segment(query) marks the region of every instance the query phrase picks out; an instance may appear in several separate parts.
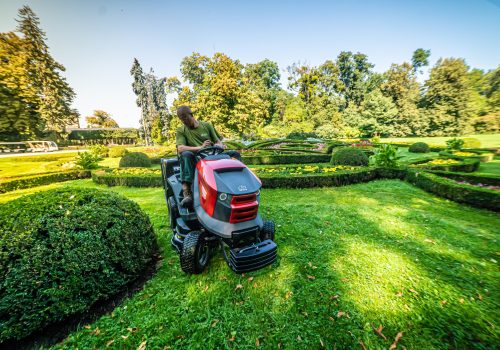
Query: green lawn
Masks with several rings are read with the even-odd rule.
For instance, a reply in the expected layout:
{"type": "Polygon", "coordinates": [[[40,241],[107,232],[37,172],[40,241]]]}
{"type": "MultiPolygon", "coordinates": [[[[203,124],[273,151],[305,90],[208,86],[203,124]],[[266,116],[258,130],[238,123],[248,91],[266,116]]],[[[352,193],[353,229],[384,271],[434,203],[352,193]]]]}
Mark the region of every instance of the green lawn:
{"type": "MultiPolygon", "coordinates": [[[[146,340],[147,349],[179,348],[200,349],[223,348],[253,349],[257,346],[268,349],[316,349],[321,347],[343,349],[360,348],[359,339],[369,349],[389,348],[397,333],[404,332],[398,346],[413,349],[494,348],[500,341],[498,329],[500,296],[498,281],[499,237],[500,217],[496,213],[471,208],[433,196],[406,183],[392,179],[338,188],[263,190],[261,213],[276,221],[280,259],[275,266],[241,276],[232,273],[218,254],[203,275],[187,276],[180,269],[177,255],[170,246],[166,207],[162,189],[116,188],[111,189],[137,201],[152,219],[163,253],[163,263],[157,274],[146,284],[144,289],[90,326],[83,325],[55,348],[76,349],[106,348],[106,343],[117,349],[136,349],[146,340]],[[382,325],[386,341],[372,331],[372,326],[382,325]]],[[[85,179],[0,195],[0,202],[31,192],[59,186],[104,188],[85,179]]]]}
{"type": "Polygon", "coordinates": [[[481,163],[479,169],[473,174],[489,176],[500,177],[500,157],[496,156],[493,160],[487,163],[481,163]]]}
{"type": "Polygon", "coordinates": [[[62,166],[62,165],[72,160],[78,153],[64,153],[66,154],[54,155],[36,155],[25,157],[12,157],[0,158],[0,179],[21,176],[41,174],[66,170],[62,166]],[[33,161],[34,157],[36,157],[37,161],[33,161]]]}
{"type": "MultiPolygon", "coordinates": [[[[441,146],[446,146],[446,140],[453,138],[454,137],[411,137],[409,138],[382,138],[380,142],[425,142],[432,145],[441,146]]],[[[474,135],[460,136],[460,138],[475,138],[481,141],[481,147],[486,148],[500,148],[500,134],[482,134],[480,135],[474,135]]]]}

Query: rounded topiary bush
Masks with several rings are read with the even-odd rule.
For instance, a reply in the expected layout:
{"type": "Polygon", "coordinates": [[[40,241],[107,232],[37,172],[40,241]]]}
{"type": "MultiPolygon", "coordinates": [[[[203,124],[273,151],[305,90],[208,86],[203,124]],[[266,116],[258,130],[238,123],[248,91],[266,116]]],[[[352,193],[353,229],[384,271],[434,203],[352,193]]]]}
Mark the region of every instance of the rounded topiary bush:
{"type": "Polygon", "coordinates": [[[413,143],[409,148],[409,152],[416,153],[428,153],[430,150],[429,145],[423,142],[415,142],[417,143],[413,143]]]}
{"type": "Polygon", "coordinates": [[[87,311],[96,301],[105,300],[120,291],[142,274],[152,261],[157,249],[156,237],[149,219],[136,203],[112,192],[89,189],[56,189],[23,197],[9,202],[0,206],[0,343],[6,340],[20,339],[52,323],[62,321],[72,315],[87,311]]]}
{"type": "Polygon", "coordinates": [[[149,157],[144,153],[140,152],[131,152],[133,153],[128,153],[123,156],[120,160],[119,165],[119,167],[147,167],[151,166],[151,161],[149,157]]]}
{"type": "Polygon", "coordinates": [[[361,150],[354,147],[343,147],[336,150],[332,153],[331,162],[332,164],[337,165],[365,166],[367,166],[369,162],[368,156],[361,150]]]}
{"type": "Polygon", "coordinates": [[[109,149],[109,157],[114,158],[118,158],[122,157],[129,152],[127,150],[125,147],[114,147],[109,149]]]}

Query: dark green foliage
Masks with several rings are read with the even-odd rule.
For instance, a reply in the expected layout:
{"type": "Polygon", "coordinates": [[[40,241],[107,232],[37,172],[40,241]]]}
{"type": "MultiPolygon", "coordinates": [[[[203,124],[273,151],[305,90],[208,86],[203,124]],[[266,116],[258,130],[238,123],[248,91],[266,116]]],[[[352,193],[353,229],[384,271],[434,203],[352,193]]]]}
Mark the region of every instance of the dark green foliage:
{"type": "Polygon", "coordinates": [[[66,172],[62,172],[49,174],[26,176],[10,180],[0,182],[0,193],[3,193],[16,190],[51,184],[52,183],[78,179],[87,178],[91,176],[90,172],[86,171],[70,171],[66,172]]]}
{"type": "Polygon", "coordinates": [[[494,177],[481,175],[477,175],[474,173],[461,173],[457,172],[437,171],[439,170],[433,171],[432,170],[428,172],[430,172],[437,175],[459,181],[465,181],[474,184],[478,184],[480,183],[486,185],[496,186],[500,186],[500,177],[494,177]]]}
{"type": "Polygon", "coordinates": [[[367,166],[369,163],[369,159],[367,155],[361,150],[355,147],[343,147],[336,150],[332,154],[330,162],[335,165],[341,165],[362,166],[367,166]]]}
{"type": "Polygon", "coordinates": [[[76,158],[75,156],[75,164],[85,170],[96,169],[98,166],[98,162],[103,159],[97,155],[96,155],[91,152],[79,152],[77,156],[76,158]]]}
{"type": "Polygon", "coordinates": [[[490,209],[499,212],[500,210],[500,195],[499,191],[489,190],[483,188],[460,184],[459,185],[456,181],[427,172],[409,170],[407,173],[406,180],[416,186],[442,197],[461,203],[465,203],[476,207],[490,209]]]}
{"type": "Polygon", "coordinates": [[[151,166],[151,161],[148,156],[144,153],[140,152],[132,152],[126,154],[120,159],[119,166],[120,168],[129,167],[147,167],[151,166]]]}
{"type": "Polygon", "coordinates": [[[340,147],[347,146],[348,144],[344,142],[336,141],[335,142],[329,143],[327,149],[327,154],[331,154],[335,148],[340,147]]]}
{"type": "Polygon", "coordinates": [[[377,178],[377,173],[376,169],[364,169],[341,172],[340,171],[333,174],[321,174],[302,176],[259,176],[262,182],[263,188],[303,188],[316,187],[341,186],[363,182],[367,182],[377,178]]]}
{"type": "Polygon", "coordinates": [[[398,165],[397,148],[391,145],[387,144],[382,144],[378,149],[372,157],[374,164],[381,167],[395,167],[398,165]]]}
{"type": "Polygon", "coordinates": [[[464,140],[463,148],[480,148],[481,146],[481,141],[475,138],[462,138],[463,142],[464,140]]]}
{"type": "Polygon", "coordinates": [[[223,141],[224,145],[225,145],[229,148],[227,149],[237,150],[241,150],[246,148],[247,147],[243,144],[239,142],[235,141],[223,141]]]}
{"type": "Polygon", "coordinates": [[[293,132],[289,134],[288,134],[287,138],[290,139],[301,140],[305,140],[308,138],[318,138],[318,136],[316,133],[312,132],[293,132]]]}
{"type": "Polygon", "coordinates": [[[409,148],[409,152],[416,153],[428,153],[430,150],[429,146],[427,143],[423,142],[415,142],[417,143],[413,143],[409,148]]]}
{"type": "Polygon", "coordinates": [[[460,150],[462,149],[464,145],[464,141],[461,139],[457,138],[453,138],[446,141],[446,144],[449,149],[456,150],[460,150]]]}
{"type": "Polygon", "coordinates": [[[129,152],[128,151],[125,147],[113,147],[109,149],[109,157],[114,158],[118,158],[122,157],[129,152]]]}
{"type": "Polygon", "coordinates": [[[61,321],[73,314],[84,312],[97,301],[106,299],[124,289],[127,284],[137,278],[151,261],[157,248],[155,235],[148,217],[136,203],[112,192],[86,189],[57,189],[26,196],[2,205],[0,211],[0,265],[0,342],[9,339],[19,339],[54,322],[61,321]]]}
{"type": "Polygon", "coordinates": [[[140,187],[162,187],[163,183],[161,175],[136,175],[114,174],[103,172],[92,172],[92,179],[95,183],[100,184],[106,185],[110,187],[115,186],[140,187]]]}
{"type": "Polygon", "coordinates": [[[98,156],[100,158],[107,158],[109,155],[109,148],[103,145],[94,145],[89,147],[89,151],[94,155],[98,156]]]}
{"type": "Polygon", "coordinates": [[[316,163],[329,162],[330,156],[326,154],[308,154],[304,155],[290,154],[291,155],[261,156],[243,156],[242,159],[243,163],[248,164],[256,165],[263,164],[297,164],[316,163]]]}

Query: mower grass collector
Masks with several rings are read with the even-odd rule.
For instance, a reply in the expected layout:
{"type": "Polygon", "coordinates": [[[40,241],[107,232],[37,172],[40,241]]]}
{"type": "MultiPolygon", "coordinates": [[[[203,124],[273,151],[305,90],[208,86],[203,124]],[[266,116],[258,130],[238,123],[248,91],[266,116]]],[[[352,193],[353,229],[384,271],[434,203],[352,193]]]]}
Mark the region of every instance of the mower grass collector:
{"type": "Polygon", "coordinates": [[[171,227],[173,232],[171,243],[180,255],[181,268],[185,273],[197,274],[202,272],[219,246],[227,263],[234,272],[239,273],[256,270],[272,264],[277,259],[277,246],[274,241],[275,229],[274,221],[263,221],[258,212],[260,197],[261,181],[240,161],[231,158],[218,147],[208,147],[197,152],[196,156],[198,160],[193,183],[193,208],[186,208],[180,205],[183,198],[182,185],[180,179],[180,164],[177,158],[161,159],[162,174],[171,227]]]}

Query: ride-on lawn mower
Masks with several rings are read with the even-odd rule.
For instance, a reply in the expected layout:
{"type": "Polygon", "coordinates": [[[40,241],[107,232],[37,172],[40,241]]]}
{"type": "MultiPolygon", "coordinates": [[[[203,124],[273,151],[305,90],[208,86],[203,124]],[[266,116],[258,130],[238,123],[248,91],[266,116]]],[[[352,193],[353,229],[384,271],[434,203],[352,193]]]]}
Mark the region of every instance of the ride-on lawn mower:
{"type": "Polygon", "coordinates": [[[180,262],[182,270],[187,273],[197,274],[202,272],[217,249],[221,247],[224,258],[232,270],[239,273],[260,269],[273,263],[277,257],[277,246],[274,241],[275,227],[273,221],[264,221],[258,212],[261,182],[242,162],[231,158],[218,147],[208,147],[196,152],[197,162],[193,185],[193,206],[186,208],[180,205],[183,198],[182,185],[180,179],[180,164],[177,158],[161,159],[162,174],[171,227],[173,232],[171,243],[180,255],[180,262]]]}

